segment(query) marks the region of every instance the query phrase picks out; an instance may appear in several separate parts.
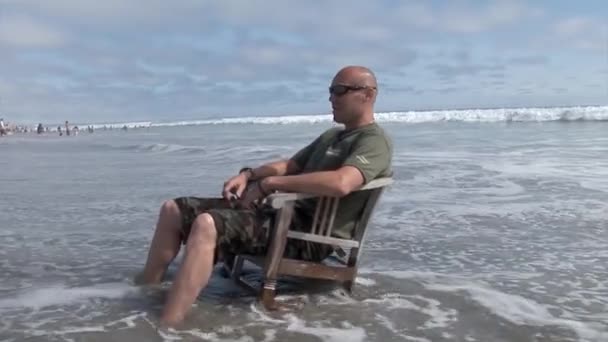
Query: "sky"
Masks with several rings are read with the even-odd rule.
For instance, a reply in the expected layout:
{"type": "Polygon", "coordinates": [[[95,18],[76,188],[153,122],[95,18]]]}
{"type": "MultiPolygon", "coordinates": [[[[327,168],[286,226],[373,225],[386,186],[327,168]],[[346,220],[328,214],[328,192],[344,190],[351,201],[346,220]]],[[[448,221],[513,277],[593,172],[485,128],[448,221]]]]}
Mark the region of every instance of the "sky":
{"type": "Polygon", "coordinates": [[[243,116],[290,115],[329,113],[327,88],[336,72],[345,65],[362,65],[372,68],[380,81],[376,111],[438,109],[549,106],[565,106],[608,103],[608,1],[514,1],[298,0],[217,0],[128,0],[0,0],[0,116],[14,122],[107,122],[144,120],[165,121],[243,116]]]}

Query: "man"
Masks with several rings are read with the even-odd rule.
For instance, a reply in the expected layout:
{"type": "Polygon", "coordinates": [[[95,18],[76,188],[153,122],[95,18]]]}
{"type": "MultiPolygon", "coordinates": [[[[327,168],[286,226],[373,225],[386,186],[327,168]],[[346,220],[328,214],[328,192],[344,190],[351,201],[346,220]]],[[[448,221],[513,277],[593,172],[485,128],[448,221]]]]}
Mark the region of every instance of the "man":
{"type": "MultiPolygon", "coordinates": [[[[173,326],[181,322],[198,295],[208,282],[215,262],[225,254],[249,253],[254,254],[265,254],[268,242],[267,225],[270,215],[258,205],[259,200],[274,191],[311,193],[324,196],[342,196],[332,235],[344,238],[351,237],[354,227],[354,218],[363,208],[367,194],[352,192],[373,179],[391,175],[392,144],[382,129],[374,121],[374,105],[377,93],[377,84],[375,76],[369,69],[359,66],[348,66],[337,73],[329,89],[334,121],[343,124],[344,128],[333,128],[325,132],[309,145],[298,152],[289,160],[273,162],[254,169],[246,168],[225,183],[222,192],[223,198],[211,199],[184,197],[166,201],[162,206],[144,270],[138,277],[138,283],[160,283],[168,265],[177,256],[181,244],[185,244],[185,254],[180,268],[169,292],[168,299],[161,316],[161,326],[173,326]]],[[[291,258],[320,261],[332,253],[331,246],[289,239],[285,253],[291,258]]],[[[297,202],[291,229],[310,229],[315,200],[297,202]]]]}

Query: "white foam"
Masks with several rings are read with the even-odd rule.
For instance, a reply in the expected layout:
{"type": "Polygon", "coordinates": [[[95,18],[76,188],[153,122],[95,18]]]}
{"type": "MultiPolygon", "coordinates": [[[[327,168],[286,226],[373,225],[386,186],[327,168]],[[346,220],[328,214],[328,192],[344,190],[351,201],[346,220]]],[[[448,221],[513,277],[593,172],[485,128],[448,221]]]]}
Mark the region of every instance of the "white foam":
{"type": "Polygon", "coordinates": [[[68,327],[64,329],[58,331],[52,332],[55,334],[63,335],[64,334],[85,333],[96,332],[104,332],[106,331],[104,327],[102,326],[86,326],[82,327],[68,327]]]}
{"type": "Polygon", "coordinates": [[[87,124],[83,124],[78,127],[85,130],[88,125],[93,126],[94,129],[100,129],[104,127],[115,129],[119,129],[124,127],[125,126],[128,128],[137,128],[148,127],[153,123],[150,121],[140,121],[136,122],[113,123],[103,123],[87,124]]]}
{"type": "Polygon", "coordinates": [[[410,336],[403,334],[400,330],[396,328],[393,322],[387,317],[383,315],[376,313],[375,316],[379,323],[385,327],[397,336],[401,337],[404,341],[421,342],[432,342],[428,339],[419,337],[410,336]]]}
{"type": "Polygon", "coordinates": [[[263,342],[270,342],[275,340],[276,336],[276,330],[273,329],[269,329],[264,331],[265,339],[264,338],[263,342]]]}
{"type": "Polygon", "coordinates": [[[137,288],[121,283],[107,283],[88,287],[67,287],[63,285],[57,285],[36,289],[19,294],[13,298],[0,300],[0,309],[15,308],[31,308],[38,309],[44,307],[56,305],[67,305],[95,298],[104,298],[108,299],[125,297],[129,292],[136,291],[137,288]]]}
{"type": "Polygon", "coordinates": [[[252,303],[250,306],[252,313],[248,315],[253,319],[251,320],[258,322],[262,321],[263,322],[271,323],[275,324],[282,323],[286,323],[286,321],[284,320],[275,319],[269,316],[268,315],[257,308],[258,303],[252,303]]]}
{"type": "Polygon", "coordinates": [[[404,297],[408,297],[397,294],[385,294],[381,298],[377,299],[371,299],[371,298],[362,300],[364,303],[381,304],[383,308],[390,309],[404,309],[419,310],[422,308],[404,297]]]}
{"type": "Polygon", "coordinates": [[[578,321],[554,317],[549,311],[547,307],[532,300],[516,295],[507,294],[490,288],[483,287],[473,284],[444,285],[442,284],[427,284],[425,287],[431,290],[455,292],[453,291],[465,291],[469,293],[472,299],[478,303],[504,319],[516,324],[521,324],[541,326],[550,325],[569,327],[582,338],[592,341],[608,340],[608,326],[597,324],[588,324],[578,321]]]}
{"type": "Polygon", "coordinates": [[[431,342],[431,340],[424,338],[409,336],[399,335],[401,336],[406,340],[404,341],[419,342],[431,342]]]}
{"type": "Polygon", "coordinates": [[[176,330],[170,328],[165,331],[158,329],[156,330],[158,334],[162,339],[164,341],[178,341],[183,339],[178,335],[176,330]]]}
{"type": "Polygon", "coordinates": [[[394,333],[397,334],[399,333],[397,329],[395,327],[393,322],[387,317],[378,313],[376,313],[375,316],[378,321],[389,330],[394,333]]]}
{"type": "Polygon", "coordinates": [[[218,337],[216,333],[212,332],[211,333],[203,332],[197,329],[193,329],[193,330],[180,331],[180,333],[184,333],[201,339],[207,341],[218,341],[218,337]]]}
{"type": "Polygon", "coordinates": [[[205,148],[201,146],[188,146],[176,144],[169,144],[155,143],[153,144],[145,144],[134,146],[133,149],[138,151],[159,152],[164,152],[171,153],[176,152],[195,151],[200,152],[205,151],[205,148]]]}
{"type": "Polygon", "coordinates": [[[367,303],[382,304],[382,308],[395,309],[408,309],[421,312],[430,317],[429,321],[426,321],[422,328],[426,329],[430,329],[449,326],[452,322],[456,321],[458,312],[453,309],[446,309],[444,310],[440,308],[441,304],[437,300],[420,296],[409,296],[398,294],[391,293],[384,295],[379,299],[367,299],[362,302],[367,303]],[[410,299],[426,303],[425,305],[419,305],[410,299]]]}
{"type": "Polygon", "coordinates": [[[143,318],[147,316],[147,312],[141,312],[143,313],[139,313],[122,318],[118,320],[107,323],[106,326],[111,326],[116,325],[120,323],[124,323],[127,327],[132,328],[136,326],[135,320],[141,318],[143,318]]]}
{"type": "MultiPolygon", "coordinates": [[[[389,270],[380,270],[364,269],[359,270],[359,274],[380,274],[391,277],[399,279],[411,279],[430,280],[445,279],[449,277],[444,274],[434,272],[416,271],[389,270]]],[[[456,276],[450,275],[451,279],[456,276]]]]}
{"type": "MultiPolygon", "coordinates": [[[[391,122],[414,123],[449,121],[472,122],[532,122],[555,121],[608,121],[608,106],[579,106],[578,107],[528,108],[467,109],[457,110],[402,111],[388,112],[382,112],[375,114],[378,122],[391,122]]],[[[243,124],[311,124],[332,122],[333,115],[329,114],[311,115],[260,116],[235,117],[198,120],[189,120],[170,122],[137,122],[102,124],[93,124],[96,129],[104,126],[116,128],[127,127],[164,127],[204,125],[243,124]]]]}
{"type": "Polygon", "coordinates": [[[357,277],[357,278],[355,281],[356,284],[369,287],[370,286],[372,286],[376,284],[376,281],[372,279],[368,278],[361,277],[357,277]]]}
{"type": "Polygon", "coordinates": [[[360,327],[355,327],[347,323],[342,324],[344,328],[326,327],[317,326],[313,327],[307,326],[305,321],[302,320],[293,315],[288,316],[289,323],[286,329],[288,331],[293,331],[311,335],[319,337],[322,340],[327,342],[358,341],[364,341],[367,336],[364,329],[360,327]]]}

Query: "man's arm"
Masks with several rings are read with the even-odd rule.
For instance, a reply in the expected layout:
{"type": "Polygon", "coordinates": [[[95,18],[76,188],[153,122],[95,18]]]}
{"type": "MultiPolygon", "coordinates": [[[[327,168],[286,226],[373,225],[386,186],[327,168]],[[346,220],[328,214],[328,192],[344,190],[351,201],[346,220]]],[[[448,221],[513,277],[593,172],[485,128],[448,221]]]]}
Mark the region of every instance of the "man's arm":
{"type": "Polygon", "coordinates": [[[281,176],[292,175],[298,173],[301,169],[299,165],[297,165],[295,161],[290,159],[286,160],[282,160],[265,164],[261,166],[256,168],[249,172],[247,172],[247,176],[248,180],[254,181],[263,179],[268,177],[275,176],[281,176]]]}
{"type": "Polygon", "coordinates": [[[338,170],[313,172],[289,176],[271,176],[261,181],[262,190],[267,193],[275,190],[287,192],[301,192],[324,196],[335,196],[340,197],[345,196],[390,169],[392,150],[385,137],[378,135],[371,135],[359,138],[353,147],[349,155],[338,170]]]}
{"type": "Polygon", "coordinates": [[[240,197],[250,181],[259,181],[274,176],[284,176],[296,174],[301,172],[315,145],[319,139],[318,137],[314,142],[299,151],[290,159],[268,163],[254,169],[244,170],[224,183],[222,194],[223,198],[230,199],[235,194],[240,197]]]}
{"type": "Polygon", "coordinates": [[[363,183],[364,179],[360,171],[356,168],[352,166],[344,166],[334,171],[329,171],[313,172],[299,175],[279,176],[272,176],[265,178],[261,181],[261,186],[264,191],[268,193],[275,190],[286,192],[297,192],[310,193],[322,196],[334,196],[341,197],[346,195],[360,187],[363,183]]]}

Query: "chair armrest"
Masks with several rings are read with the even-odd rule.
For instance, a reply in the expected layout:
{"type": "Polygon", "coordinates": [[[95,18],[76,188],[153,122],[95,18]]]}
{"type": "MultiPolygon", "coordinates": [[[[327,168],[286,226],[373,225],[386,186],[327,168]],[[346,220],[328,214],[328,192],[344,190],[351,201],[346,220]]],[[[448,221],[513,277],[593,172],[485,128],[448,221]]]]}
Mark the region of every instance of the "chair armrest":
{"type": "MultiPolygon", "coordinates": [[[[283,207],[287,202],[300,200],[304,199],[318,197],[322,196],[313,194],[305,193],[276,193],[268,196],[264,199],[264,203],[270,206],[275,209],[279,209],[283,207]]],[[[372,181],[360,188],[354,191],[360,191],[374,189],[384,187],[389,185],[393,183],[393,179],[389,177],[373,179],[372,181]]]]}
{"type": "Polygon", "coordinates": [[[355,191],[359,191],[373,189],[378,188],[385,187],[393,183],[393,179],[389,177],[386,177],[382,178],[378,178],[371,181],[367,184],[355,191]]]}

